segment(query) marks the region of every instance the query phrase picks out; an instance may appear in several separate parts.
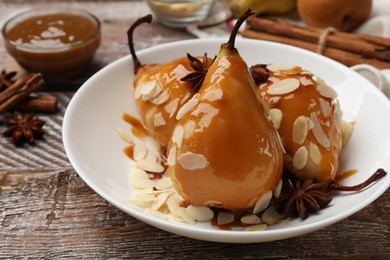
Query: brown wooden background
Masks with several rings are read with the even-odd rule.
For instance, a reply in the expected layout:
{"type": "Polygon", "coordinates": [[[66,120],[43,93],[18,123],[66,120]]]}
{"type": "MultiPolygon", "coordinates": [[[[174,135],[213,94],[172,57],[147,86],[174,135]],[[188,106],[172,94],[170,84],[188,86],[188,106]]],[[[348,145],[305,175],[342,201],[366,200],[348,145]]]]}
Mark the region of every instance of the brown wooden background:
{"type": "MultiPolygon", "coordinates": [[[[52,6],[71,6],[86,9],[98,16],[102,23],[103,40],[92,65],[87,73],[68,80],[50,80],[43,91],[58,96],[60,103],[60,111],[55,114],[39,114],[38,116],[47,122],[45,129],[47,133],[43,142],[39,142],[33,147],[15,148],[4,136],[0,138],[0,258],[114,258],[118,259],[155,258],[208,258],[213,259],[269,258],[276,259],[299,258],[322,258],[326,259],[344,257],[363,259],[390,259],[390,189],[373,203],[358,213],[334,225],[316,232],[298,237],[274,242],[254,244],[229,244],[205,242],[174,235],[147,225],[120,211],[101,198],[86,185],[72,168],[64,152],[61,137],[61,128],[64,112],[69,101],[74,93],[88,77],[104,66],[128,53],[127,40],[124,33],[135,18],[149,12],[146,4],[142,1],[73,1],[27,0],[23,1],[3,0],[0,4],[0,25],[11,14],[25,9],[52,6]]],[[[137,50],[167,42],[193,38],[190,34],[161,26],[157,22],[136,32],[137,50]]],[[[2,41],[0,41],[0,69],[18,70],[21,76],[24,72],[5,51],[2,41]]],[[[217,8],[223,8],[227,1],[219,1],[217,8]]],[[[4,131],[4,126],[0,125],[0,131],[4,131]]]]}

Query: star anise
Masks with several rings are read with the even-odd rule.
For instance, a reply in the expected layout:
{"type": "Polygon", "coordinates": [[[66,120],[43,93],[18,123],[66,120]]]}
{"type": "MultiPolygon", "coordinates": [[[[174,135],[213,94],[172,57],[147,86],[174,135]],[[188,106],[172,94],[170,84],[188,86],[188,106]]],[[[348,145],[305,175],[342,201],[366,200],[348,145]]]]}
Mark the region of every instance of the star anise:
{"type": "Polygon", "coordinates": [[[263,64],[257,64],[250,67],[250,71],[254,80],[256,85],[267,81],[269,77],[269,70],[267,69],[267,65],[263,64]]]}
{"type": "Polygon", "coordinates": [[[313,179],[305,180],[303,183],[299,180],[291,181],[293,180],[289,179],[284,182],[281,195],[276,200],[277,205],[281,208],[283,213],[287,216],[292,217],[300,216],[303,220],[308,216],[309,212],[316,212],[325,207],[332,201],[332,197],[329,193],[328,189],[328,185],[325,183],[318,183],[313,179]]]}
{"type": "Polygon", "coordinates": [[[18,112],[15,112],[12,118],[1,120],[7,125],[7,129],[2,133],[8,137],[12,137],[14,144],[20,144],[24,142],[24,141],[28,141],[30,144],[34,144],[35,139],[40,137],[46,132],[42,128],[45,123],[43,120],[38,119],[34,119],[33,113],[29,113],[25,115],[18,112]]]}
{"type": "Polygon", "coordinates": [[[9,86],[13,84],[14,80],[12,79],[16,76],[17,72],[16,71],[6,72],[6,70],[2,70],[0,73],[0,92],[5,89],[9,87],[9,86]]]}
{"type": "Polygon", "coordinates": [[[187,57],[190,65],[194,71],[186,75],[185,77],[181,78],[181,81],[188,81],[193,83],[194,84],[193,91],[196,92],[199,90],[202,84],[210,66],[215,61],[216,57],[216,55],[214,58],[210,63],[207,57],[207,53],[204,54],[202,62],[200,59],[199,59],[190,55],[191,54],[187,53],[187,57]]]}

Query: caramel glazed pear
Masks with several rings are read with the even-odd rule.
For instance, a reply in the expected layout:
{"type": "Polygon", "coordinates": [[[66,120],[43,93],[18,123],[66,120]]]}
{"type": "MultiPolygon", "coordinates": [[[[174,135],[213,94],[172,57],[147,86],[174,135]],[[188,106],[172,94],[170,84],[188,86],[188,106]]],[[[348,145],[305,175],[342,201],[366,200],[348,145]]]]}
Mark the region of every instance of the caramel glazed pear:
{"type": "Polygon", "coordinates": [[[261,212],[262,201],[271,199],[273,190],[280,184],[283,165],[283,157],[282,146],[277,131],[267,115],[265,106],[256,94],[254,81],[247,65],[241,57],[234,45],[237,32],[241,24],[253,13],[249,9],[237,22],[227,43],[223,44],[215,61],[209,68],[199,92],[192,97],[177,113],[178,122],[175,128],[168,146],[168,172],[178,193],[191,205],[200,205],[225,208],[235,211],[254,207],[254,212],[261,212]]]}

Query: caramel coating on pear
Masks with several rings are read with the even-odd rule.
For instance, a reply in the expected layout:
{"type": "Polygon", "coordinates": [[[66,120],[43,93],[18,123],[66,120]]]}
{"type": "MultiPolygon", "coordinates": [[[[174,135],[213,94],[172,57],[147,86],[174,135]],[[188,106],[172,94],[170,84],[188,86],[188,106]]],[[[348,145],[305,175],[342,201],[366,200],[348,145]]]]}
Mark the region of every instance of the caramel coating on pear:
{"type": "Polygon", "coordinates": [[[327,182],[334,180],[338,167],[338,160],[342,147],[342,140],[341,113],[339,104],[336,98],[338,94],[319,78],[297,66],[277,65],[268,65],[270,75],[266,83],[260,84],[257,89],[257,93],[271,109],[282,112],[277,117],[278,127],[278,131],[283,141],[286,152],[284,159],[284,167],[301,179],[315,178],[322,182],[327,182]],[[275,89],[281,89],[284,84],[284,91],[275,93],[275,89]],[[293,84],[298,82],[298,87],[293,84]]]}
{"type": "Polygon", "coordinates": [[[179,121],[168,147],[168,171],[178,192],[188,203],[195,205],[216,206],[234,210],[239,210],[252,207],[264,194],[275,189],[281,179],[283,154],[276,130],[266,115],[264,109],[255,92],[255,86],[246,64],[239,56],[236,50],[229,51],[224,50],[211,67],[199,92],[188,102],[194,104],[179,121]]]}

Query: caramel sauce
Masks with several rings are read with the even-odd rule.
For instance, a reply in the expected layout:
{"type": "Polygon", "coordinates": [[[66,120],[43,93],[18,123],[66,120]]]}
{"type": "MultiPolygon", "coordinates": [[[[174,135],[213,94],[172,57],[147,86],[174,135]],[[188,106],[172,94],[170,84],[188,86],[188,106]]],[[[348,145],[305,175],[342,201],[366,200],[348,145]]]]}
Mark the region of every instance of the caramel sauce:
{"type": "Polygon", "coordinates": [[[352,176],[358,172],[359,171],[355,169],[351,169],[351,170],[346,171],[338,175],[337,175],[335,180],[338,182],[339,182],[348,178],[352,176]]]}
{"type": "Polygon", "coordinates": [[[123,149],[125,150],[123,150],[127,157],[131,159],[132,160],[134,160],[134,145],[135,147],[134,143],[133,145],[128,146],[123,149]]]}
{"type": "Polygon", "coordinates": [[[137,137],[142,139],[145,138],[148,134],[147,130],[145,128],[140,121],[136,118],[127,113],[125,113],[122,115],[122,119],[126,122],[133,126],[131,130],[133,134],[137,137]]]}

